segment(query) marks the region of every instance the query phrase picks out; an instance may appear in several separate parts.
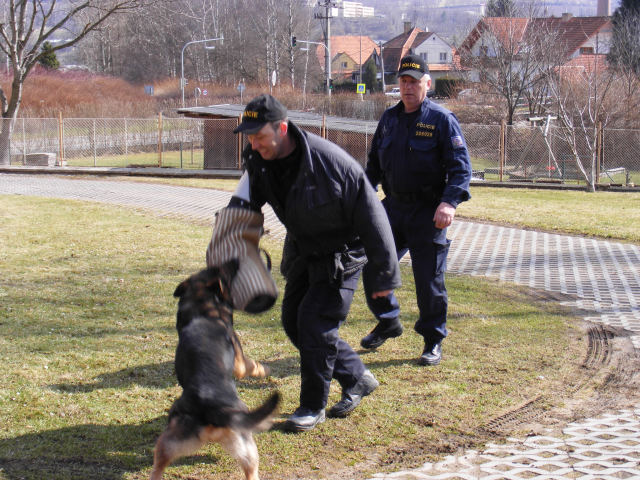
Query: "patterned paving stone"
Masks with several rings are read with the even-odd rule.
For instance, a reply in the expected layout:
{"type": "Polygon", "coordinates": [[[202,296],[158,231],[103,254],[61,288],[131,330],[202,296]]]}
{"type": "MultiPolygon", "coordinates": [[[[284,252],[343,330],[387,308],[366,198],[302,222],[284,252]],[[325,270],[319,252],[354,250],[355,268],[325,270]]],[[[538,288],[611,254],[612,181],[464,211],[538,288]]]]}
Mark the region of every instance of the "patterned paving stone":
{"type": "Polygon", "coordinates": [[[533,478],[537,480],[550,479],[611,479],[640,478],[640,408],[633,411],[625,410],[570,424],[557,436],[546,435],[532,436],[524,439],[510,438],[506,445],[489,444],[482,452],[470,450],[459,456],[447,456],[443,461],[436,463],[426,463],[420,468],[415,470],[374,474],[370,479],[451,479],[482,480],[505,479],[518,480],[533,478]]]}
{"type": "Polygon", "coordinates": [[[449,235],[453,242],[448,261],[448,272],[453,273],[485,276],[549,291],[575,295],[578,299],[574,302],[563,302],[564,305],[577,307],[589,313],[584,317],[590,321],[623,328],[632,331],[640,331],[640,249],[634,245],[589,239],[466,222],[455,222],[450,229],[449,235]]]}

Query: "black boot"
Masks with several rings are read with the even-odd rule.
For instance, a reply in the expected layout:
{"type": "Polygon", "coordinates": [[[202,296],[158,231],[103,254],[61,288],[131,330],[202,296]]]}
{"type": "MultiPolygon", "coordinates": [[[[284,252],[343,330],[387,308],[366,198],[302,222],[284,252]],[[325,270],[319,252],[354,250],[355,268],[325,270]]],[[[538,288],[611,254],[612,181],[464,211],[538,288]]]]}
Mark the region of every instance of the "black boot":
{"type": "Polygon", "coordinates": [[[363,397],[371,394],[379,385],[379,383],[372,373],[367,369],[358,381],[355,386],[348,390],[343,390],[341,400],[331,407],[328,412],[328,416],[333,418],[346,416],[354,410],[359,404],[363,397]]]}
{"type": "Polygon", "coordinates": [[[313,429],[316,425],[324,422],[326,417],[324,409],[314,410],[301,406],[295,411],[293,415],[286,420],[283,426],[284,430],[295,432],[307,431],[313,429]]]}
{"type": "Polygon", "coordinates": [[[403,332],[403,327],[399,320],[396,319],[390,322],[379,322],[371,332],[361,340],[361,346],[366,349],[371,349],[379,347],[384,344],[387,339],[399,337],[403,332]]]}
{"type": "Polygon", "coordinates": [[[442,357],[442,351],[441,342],[426,342],[423,352],[421,356],[418,361],[418,365],[428,366],[432,366],[439,365],[442,357]]]}

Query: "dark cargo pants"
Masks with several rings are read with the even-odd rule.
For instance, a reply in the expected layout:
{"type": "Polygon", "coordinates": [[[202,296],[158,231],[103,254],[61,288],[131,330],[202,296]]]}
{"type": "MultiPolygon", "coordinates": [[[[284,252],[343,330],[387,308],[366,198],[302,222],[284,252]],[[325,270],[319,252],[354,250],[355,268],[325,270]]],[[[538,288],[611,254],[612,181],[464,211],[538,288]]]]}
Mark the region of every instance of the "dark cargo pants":
{"type": "MultiPolygon", "coordinates": [[[[447,336],[446,321],[448,300],[445,282],[446,261],[450,243],[446,236],[446,229],[436,229],[433,219],[437,207],[420,202],[403,203],[393,198],[387,197],[383,201],[391,225],[399,261],[408,252],[410,253],[416,289],[417,302],[420,316],[414,327],[415,331],[424,337],[426,342],[438,342],[447,336]]],[[[375,274],[364,266],[363,281],[368,306],[378,321],[392,321],[399,317],[400,309],[395,295],[375,299],[371,298],[370,275],[375,274]]]]}
{"type": "Polygon", "coordinates": [[[301,382],[300,405],[315,410],[326,408],[332,378],[336,379],[344,390],[353,387],[364,373],[365,367],[357,354],[339,335],[338,329],[347,317],[360,274],[361,268],[344,276],[340,286],[329,282],[326,267],[322,261],[308,263],[306,270],[286,283],[282,307],[282,322],[285,332],[300,353],[301,382]]]}

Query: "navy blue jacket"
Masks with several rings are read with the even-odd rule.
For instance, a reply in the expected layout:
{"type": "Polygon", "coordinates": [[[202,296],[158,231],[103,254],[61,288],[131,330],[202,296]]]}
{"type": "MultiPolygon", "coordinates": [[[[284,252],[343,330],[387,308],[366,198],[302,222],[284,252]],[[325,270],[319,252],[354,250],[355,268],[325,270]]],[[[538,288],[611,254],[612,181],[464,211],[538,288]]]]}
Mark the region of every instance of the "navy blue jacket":
{"type": "MultiPolygon", "coordinates": [[[[282,271],[288,281],[293,279],[289,273],[295,270],[295,263],[300,260],[324,259],[339,271],[323,270],[322,275],[334,276],[342,271],[348,273],[349,268],[359,268],[367,259],[377,273],[372,291],[385,291],[401,286],[400,273],[392,233],[386,213],[360,165],[342,149],[327,140],[301,129],[289,121],[289,132],[297,138],[302,157],[298,175],[286,198],[286,205],[281,205],[273,191],[280,186],[271,184],[267,171],[270,161],[266,161],[248,145],[242,153],[250,180],[250,196],[251,208],[259,211],[265,203],[269,203],[288,231],[284,246],[282,271]]],[[[354,289],[356,285],[341,285],[354,289]]]]}
{"type": "Polygon", "coordinates": [[[402,128],[399,122],[399,114],[405,109],[402,102],[388,109],[383,113],[374,136],[368,162],[366,168],[366,173],[372,185],[376,186],[384,178],[391,191],[401,194],[411,194],[420,192],[423,187],[431,187],[442,196],[442,201],[451,204],[454,208],[470,198],[469,184],[472,172],[468,151],[457,119],[453,113],[426,98],[421,106],[421,110],[417,120],[406,128],[402,128]]]}

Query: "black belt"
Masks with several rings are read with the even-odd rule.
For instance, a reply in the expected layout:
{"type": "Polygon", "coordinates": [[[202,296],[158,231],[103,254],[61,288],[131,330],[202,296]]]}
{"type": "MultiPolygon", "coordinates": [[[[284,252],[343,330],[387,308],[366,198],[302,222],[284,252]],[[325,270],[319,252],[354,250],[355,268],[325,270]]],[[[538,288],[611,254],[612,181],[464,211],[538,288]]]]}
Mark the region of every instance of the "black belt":
{"type": "Polygon", "coordinates": [[[390,196],[403,203],[425,202],[431,205],[436,206],[440,204],[442,200],[442,192],[440,191],[436,192],[432,186],[421,187],[420,191],[412,193],[398,193],[391,190],[384,178],[381,183],[385,195],[390,196]]]}

